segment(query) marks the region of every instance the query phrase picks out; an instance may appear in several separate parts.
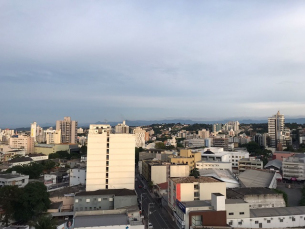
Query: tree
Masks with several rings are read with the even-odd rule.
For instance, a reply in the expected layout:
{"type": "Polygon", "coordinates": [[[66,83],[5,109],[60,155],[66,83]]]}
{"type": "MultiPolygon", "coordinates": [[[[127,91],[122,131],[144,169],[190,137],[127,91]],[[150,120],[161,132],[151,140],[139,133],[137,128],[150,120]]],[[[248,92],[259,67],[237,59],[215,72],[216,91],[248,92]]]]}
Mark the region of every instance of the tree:
{"type": "Polygon", "coordinates": [[[41,215],[36,219],[38,220],[34,221],[33,225],[35,229],[56,229],[57,226],[55,222],[50,215],[41,215]]]}
{"type": "Polygon", "coordinates": [[[251,154],[257,154],[258,151],[262,149],[261,148],[256,142],[252,141],[248,143],[247,146],[247,151],[251,154]]]}
{"type": "Polygon", "coordinates": [[[151,191],[154,185],[153,181],[149,181],[148,186],[151,191]]]}
{"type": "Polygon", "coordinates": [[[33,219],[33,217],[37,216],[43,212],[46,212],[50,205],[49,194],[46,187],[43,183],[39,182],[34,182],[32,183],[28,183],[23,189],[23,191],[15,205],[15,209],[14,218],[17,220],[28,221],[32,219],[33,219]]]}
{"type": "Polygon", "coordinates": [[[164,143],[162,142],[159,142],[155,143],[155,148],[158,149],[165,149],[166,148],[164,143]]]}
{"type": "Polygon", "coordinates": [[[5,186],[1,188],[0,189],[0,205],[1,205],[4,212],[3,222],[4,222],[7,227],[8,225],[8,223],[10,219],[12,219],[15,212],[15,204],[17,201],[21,192],[21,188],[20,190],[17,186],[5,186]]]}
{"type": "Polygon", "coordinates": [[[193,177],[198,178],[200,175],[198,168],[195,168],[190,171],[190,176],[195,176],[193,177]]]}
{"type": "Polygon", "coordinates": [[[17,171],[15,172],[19,173],[26,175],[29,175],[29,178],[32,179],[38,179],[43,171],[44,167],[43,165],[35,162],[33,162],[29,164],[15,166],[11,168],[6,170],[6,173],[11,173],[13,171],[17,171]]]}
{"type": "Polygon", "coordinates": [[[45,171],[46,169],[48,172],[56,166],[56,163],[54,161],[50,160],[45,160],[47,161],[43,161],[41,164],[43,165],[45,171]]]}

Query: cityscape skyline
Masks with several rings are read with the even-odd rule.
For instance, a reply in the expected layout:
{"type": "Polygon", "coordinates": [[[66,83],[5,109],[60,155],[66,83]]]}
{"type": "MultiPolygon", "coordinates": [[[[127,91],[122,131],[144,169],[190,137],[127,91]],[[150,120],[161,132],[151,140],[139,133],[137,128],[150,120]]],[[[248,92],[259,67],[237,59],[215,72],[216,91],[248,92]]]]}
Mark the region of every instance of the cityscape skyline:
{"type": "Polygon", "coordinates": [[[22,125],[33,122],[50,122],[66,115],[72,116],[80,122],[94,122],[106,119],[111,121],[130,120],[152,120],[178,118],[186,118],[207,120],[240,117],[266,117],[278,110],[288,116],[304,115],[304,61],[304,15],[305,3],[301,1],[287,2],[283,1],[271,2],[244,2],[240,1],[225,3],[220,1],[191,3],[162,2],[146,3],[137,1],[99,2],[76,2],[67,1],[37,2],[33,1],[29,3],[9,1],[2,1],[0,10],[2,34],[0,38],[0,63],[1,97],[5,98],[0,111],[1,121],[0,126],[15,124],[22,125]]]}

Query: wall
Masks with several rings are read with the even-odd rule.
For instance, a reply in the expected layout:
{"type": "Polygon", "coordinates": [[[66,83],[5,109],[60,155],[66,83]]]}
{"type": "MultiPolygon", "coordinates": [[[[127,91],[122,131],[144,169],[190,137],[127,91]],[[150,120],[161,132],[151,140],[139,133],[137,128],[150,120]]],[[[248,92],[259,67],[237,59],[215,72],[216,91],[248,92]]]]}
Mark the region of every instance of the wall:
{"type": "Polygon", "coordinates": [[[86,169],[70,169],[70,186],[73,186],[81,184],[85,185],[86,183],[86,169]]]}
{"type": "Polygon", "coordinates": [[[249,218],[250,216],[249,203],[235,203],[231,204],[226,204],[226,209],[227,219],[238,218],[249,218]],[[242,212],[245,214],[240,214],[242,212]],[[233,212],[233,216],[232,214],[233,212]]]}
{"type": "Polygon", "coordinates": [[[250,204],[250,208],[252,209],[263,208],[282,207],[286,207],[286,205],[282,194],[265,194],[267,195],[261,194],[263,195],[245,195],[244,197],[244,201],[248,202],[250,204]]]}
{"type": "Polygon", "coordinates": [[[158,184],[163,183],[167,181],[167,166],[165,165],[159,165],[161,166],[154,165],[156,166],[151,166],[151,180],[154,184],[158,184]]]}
{"type": "Polygon", "coordinates": [[[74,211],[81,211],[100,210],[109,210],[114,209],[114,200],[113,195],[97,195],[91,196],[87,195],[89,196],[75,196],[74,199],[75,199],[74,204],[74,211]],[[89,200],[89,202],[86,201],[89,200]]]}
{"type": "Polygon", "coordinates": [[[200,200],[211,200],[211,194],[214,193],[220,193],[226,196],[226,183],[224,182],[214,182],[212,183],[199,183],[200,189],[200,200]]]}
{"type": "Polygon", "coordinates": [[[232,173],[232,164],[228,162],[218,162],[220,163],[215,162],[199,161],[200,162],[196,162],[196,168],[200,169],[199,170],[203,169],[207,169],[211,168],[216,169],[229,169],[232,173]]]}
{"type": "MultiPolygon", "coordinates": [[[[181,183],[180,186],[180,194],[181,198],[179,200],[179,196],[177,194],[177,199],[180,201],[193,201],[194,199],[194,183],[181,183]]],[[[178,190],[178,188],[176,188],[176,193],[178,190]]]]}
{"type": "Polygon", "coordinates": [[[189,176],[190,172],[190,169],[188,165],[170,165],[170,177],[185,177],[189,176]]]}
{"type": "Polygon", "coordinates": [[[58,196],[56,197],[51,197],[49,198],[51,202],[58,202],[63,201],[62,211],[66,210],[67,211],[71,211],[73,209],[74,201],[74,196],[58,196]]]}
{"type": "Polygon", "coordinates": [[[114,199],[114,209],[122,208],[124,207],[138,205],[137,198],[137,196],[135,195],[131,196],[115,196],[114,199]]]}
{"type": "Polygon", "coordinates": [[[190,212],[189,215],[189,226],[192,226],[192,216],[201,215],[202,217],[202,225],[205,226],[227,226],[226,217],[226,211],[207,211],[205,212],[190,212]]]}

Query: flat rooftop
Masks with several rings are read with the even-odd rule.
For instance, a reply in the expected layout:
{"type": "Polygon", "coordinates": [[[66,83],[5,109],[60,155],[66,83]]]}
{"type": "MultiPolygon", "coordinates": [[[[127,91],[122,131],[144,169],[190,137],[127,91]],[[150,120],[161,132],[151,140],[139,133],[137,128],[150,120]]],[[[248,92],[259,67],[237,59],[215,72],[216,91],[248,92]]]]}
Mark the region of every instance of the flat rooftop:
{"type": "Polygon", "coordinates": [[[223,182],[221,181],[211,177],[207,177],[201,176],[197,178],[193,177],[194,176],[189,176],[189,177],[173,178],[172,179],[173,182],[178,183],[192,183],[196,182],[201,183],[206,183],[219,182],[223,182]]]}
{"type": "Polygon", "coordinates": [[[267,195],[271,194],[274,195],[279,193],[274,192],[272,189],[260,187],[252,187],[250,188],[239,188],[227,189],[226,195],[228,199],[243,199],[245,195],[267,195]]]}
{"type": "Polygon", "coordinates": [[[127,215],[125,214],[108,214],[106,215],[94,215],[80,216],[76,216],[75,218],[75,222],[74,224],[76,228],[81,227],[90,227],[109,226],[121,225],[125,226],[124,228],[129,224],[127,215]]]}
{"type": "Polygon", "coordinates": [[[248,203],[244,201],[245,200],[239,199],[226,199],[225,202],[225,204],[229,204],[244,203],[248,203]]]}
{"type": "Polygon", "coordinates": [[[17,174],[0,174],[0,178],[5,179],[21,178],[27,177],[28,179],[29,177],[29,175],[17,174]]]}
{"type": "Polygon", "coordinates": [[[107,195],[124,196],[129,196],[136,195],[136,194],[134,190],[124,189],[103,189],[105,190],[88,191],[80,192],[75,194],[75,196],[82,196],[99,195],[107,195]]]}
{"type": "Polygon", "coordinates": [[[195,200],[197,201],[190,201],[182,202],[183,205],[185,205],[185,207],[204,207],[211,206],[211,202],[209,201],[197,200],[199,201],[195,200]]]}
{"type": "Polygon", "coordinates": [[[294,207],[286,207],[270,208],[252,209],[250,209],[250,217],[254,218],[259,217],[266,217],[283,216],[300,215],[304,215],[305,213],[305,206],[298,206],[294,207]]]}

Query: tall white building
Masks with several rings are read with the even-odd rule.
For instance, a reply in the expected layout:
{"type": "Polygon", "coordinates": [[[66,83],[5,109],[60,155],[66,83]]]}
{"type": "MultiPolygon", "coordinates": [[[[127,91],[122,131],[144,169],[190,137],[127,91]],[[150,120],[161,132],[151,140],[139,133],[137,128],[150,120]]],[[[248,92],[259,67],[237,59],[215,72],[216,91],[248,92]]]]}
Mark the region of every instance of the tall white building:
{"type": "Polygon", "coordinates": [[[285,126],[285,120],[284,115],[280,114],[279,110],[277,113],[278,114],[271,116],[273,117],[268,118],[268,132],[270,139],[270,147],[275,148],[277,147],[279,143],[284,143],[284,138],[283,134],[285,126]]]}
{"type": "Polygon", "coordinates": [[[54,144],[61,143],[61,130],[53,130],[52,128],[48,128],[50,129],[45,130],[46,138],[46,144],[54,144]]]}
{"type": "Polygon", "coordinates": [[[61,130],[61,142],[64,143],[77,143],[77,129],[78,123],[77,121],[73,121],[72,122],[71,117],[64,117],[64,120],[57,120],[56,123],[56,131],[61,130]]]}
{"type": "Polygon", "coordinates": [[[37,124],[38,123],[34,122],[32,123],[31,124],[31,136],[34,140],[34,142],[36,142],[37,130],[37,124]]]}
{"type": "Polygon", "coordinates": [[[136,127],[133,131],[133,133],[135,136],[135,146],[139,148],[140,147],[144,148],[145,146],[145,133],[147,132],[140,127],[136,127]]]}
{"type": "Polygon", "coordinates": [[[126,123],[124,119],[123,123],[119,123],[119,124],[115,126],[115,133],[123,133],[128,134],[129,132],[129,127],[130,126],[126,125],[126,123]]]}
{"type": "Polygon", "coordinates": [[[87,166],[86,191],[94,191],[100,189],[120,189],[124,188],[134,190],[135,174],[135,136],[132,134],[112,134],[110,125],[90,125],[88,137],[87,166]]]}

